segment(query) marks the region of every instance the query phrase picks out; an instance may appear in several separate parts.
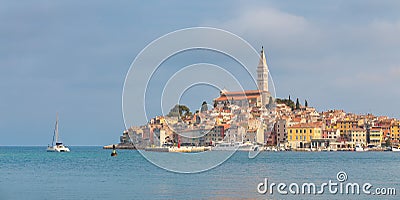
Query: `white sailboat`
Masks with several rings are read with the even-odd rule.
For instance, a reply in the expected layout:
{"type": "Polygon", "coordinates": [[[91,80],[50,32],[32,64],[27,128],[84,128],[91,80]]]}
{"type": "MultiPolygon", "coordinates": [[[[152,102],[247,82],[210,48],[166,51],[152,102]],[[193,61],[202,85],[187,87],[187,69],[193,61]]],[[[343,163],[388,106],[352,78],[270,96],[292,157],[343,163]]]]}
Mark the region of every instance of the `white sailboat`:
{"type": "Polygon", "coordinates": [[[52,145],[47,147],[47,151],[50,152],[70,152],[69,148],[65,146],[64,146],[62,142],[59,142],[58,124],[58,114],[57,112],[55,128],[53,138],[52,145]],[[55,142],[55,146],[54,144],[55,142]]]}

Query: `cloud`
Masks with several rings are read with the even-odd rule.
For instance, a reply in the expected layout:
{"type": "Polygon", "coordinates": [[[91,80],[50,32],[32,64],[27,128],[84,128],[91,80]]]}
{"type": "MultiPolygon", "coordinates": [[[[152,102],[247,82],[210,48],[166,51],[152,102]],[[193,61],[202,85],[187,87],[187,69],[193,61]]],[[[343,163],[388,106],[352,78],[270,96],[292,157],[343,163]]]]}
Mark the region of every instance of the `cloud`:
{"type": "Polygon", "coordinates": [[[372,40],[373,41],[380,46],[385,47],[383,48],[392,47],[398,47],[399,44],[400,46],[400,21],[394,21],[394,22],[379,20],[375,20],[370,23],[369,27],[369,30],[366,30],[366,33],[369,33],[372,40]]]}
{"type": "Polygon", "coordinates": [[[276,47],[289,45],[295,43],[301,43],[301,45],[307,45],[304,41],[309,41],[313,38],[315,39],[319,37],[319,31],[308,21],[304,17],[288,13],[274,8],[266,7],[247,7],[240,11],[238,15],[227,21],[207,21],[205,24],[224,28],[242,36],[246,36],[246,39],[254,39],[260,42],[263,40],[267,41],[268,45],[276,47]]]}

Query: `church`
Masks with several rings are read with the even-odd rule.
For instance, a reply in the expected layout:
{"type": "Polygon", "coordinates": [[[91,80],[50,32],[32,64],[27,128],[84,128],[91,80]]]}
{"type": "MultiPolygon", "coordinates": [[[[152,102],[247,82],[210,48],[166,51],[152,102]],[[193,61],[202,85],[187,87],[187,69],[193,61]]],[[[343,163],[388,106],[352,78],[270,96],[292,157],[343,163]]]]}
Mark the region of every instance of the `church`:
{"type": "Polygon", "coordinates": [[[268,72],[269,72],[263,47],[262,46],[259,63],[257,69],[257,82],[258,90],[233,91],[229,91],[225,90],[220,91],[220,97],[214,99],[214,104],[222,104],[227,103],[234,104],[239,106],[243,106],[247,105],[251,107],[260,107],[264,106],[269,103],[269,97],[271,96],[268,87],[268,72]]]}

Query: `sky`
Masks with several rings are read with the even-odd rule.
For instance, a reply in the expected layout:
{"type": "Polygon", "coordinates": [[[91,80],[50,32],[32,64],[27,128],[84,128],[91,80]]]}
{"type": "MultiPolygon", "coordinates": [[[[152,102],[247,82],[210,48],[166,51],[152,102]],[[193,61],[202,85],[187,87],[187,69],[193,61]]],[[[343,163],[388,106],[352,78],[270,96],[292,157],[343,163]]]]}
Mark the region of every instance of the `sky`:
{"type": "MultiPolygon", "coordinates": [[[[117,142],[125,127],[122,112],[122,93],[125,77],[132,62],[142,49],[154,40],[170,32],[184,28],[203,26],[219,28],[229,31],[245,39],[257,50],[264,46],[271,75],[274,80],[277,96],[304,99],[319,110],[340,109],[355,113],[371,113],[399,118],[400,86],[400,1],[316,1],[172,1],[54,1],[50,0],[22,1],[0,1],[0,145],[46,145],[51,143],[56,113],[59,113],[61,138],[68,145],[104,145],[117,142]]],[[[218,96],[217,91],[211,90],[216,93],[203,96],[186,95],[187,104],[197,105],[204,100],[218,96]]]]}

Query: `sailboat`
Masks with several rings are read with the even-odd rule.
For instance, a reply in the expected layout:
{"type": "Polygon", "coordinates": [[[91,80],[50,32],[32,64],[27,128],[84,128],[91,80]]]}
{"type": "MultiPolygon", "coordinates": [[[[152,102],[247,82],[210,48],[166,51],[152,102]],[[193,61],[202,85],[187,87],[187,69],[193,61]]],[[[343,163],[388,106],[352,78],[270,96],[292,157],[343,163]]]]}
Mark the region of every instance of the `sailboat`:
{"type": "Polygon", "coordinates": [[[56,121],[53,137],[52,144],[52,145],[47,147],[47,151],[50,152],[70,152],[69,148],[65,146],[64,146],[62,142],[59,142],[58,122],[58,114],[57,112],[56,121]],[[55,146],[54,144],[55,142],[55,146]]]}

